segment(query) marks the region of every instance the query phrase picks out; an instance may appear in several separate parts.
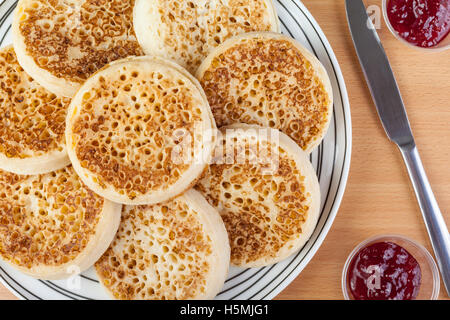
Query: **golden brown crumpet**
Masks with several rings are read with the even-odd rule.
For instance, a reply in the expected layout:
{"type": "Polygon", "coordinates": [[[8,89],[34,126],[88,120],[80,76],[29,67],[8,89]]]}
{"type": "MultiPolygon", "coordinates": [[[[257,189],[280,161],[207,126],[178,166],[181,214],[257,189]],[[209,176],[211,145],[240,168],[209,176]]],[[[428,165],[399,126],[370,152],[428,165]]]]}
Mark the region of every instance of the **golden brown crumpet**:
{"type": "Polygon", "coordinates": [[[301,150],[292,139],[277,130],[240,124],[222,128],[223,136],[219,140],[216,150],[215,160],[196,187],[205,197],[211,205],[218,210],[227,228],[231,249],[231,264],[243,267],[261,267],[281,261],[300,249],[310,237],[318,221],[320,204],[320,189],[316,175],[306,153],[301,150]]]}
{"type": "Polygon", "coordinates": [[[294,40],[284,35],[266,32],[241,35],[227,41],[210,54],[200,67],[197,76],[206,93],[218,127],[238,123],[254,124],[278,129],[288,135],[306,152],[311,152],[322,140],[328,129],[333,111],[333,98],[331,84],[326,71],[317,58],[294,40]]]}
{"type": "Polygon", "coordinates": [[[77,272],[84,271],[95,263],[105,251],[111,242],[118,227],[120,220],[121,206],[105,200],[98,196],[83,185],[71,166],[45,175],[21,176],[0,170],[0,254],[1,258],[24,273],[40,279],[57,279],[66,278],[77,272]]]}
{"type": "Polygon", "coordinates": [[[94,191],[112,201],[131,205],[159,203],[171,199],[193,186],[209,162],[214,148],[216,129],[212,114],[204,94],[197,80],[186,71],[174,63],[160,58],[147,56],[130,58],[114,62],[98,72],[85,83],[73,99],[68,112],[66,135],[69,157],[82,180],[94,191]]]}
{"type": "Polygon", "coordinates": [[[205,57],[216,47],[230,37],[241,33],[253,31],[279,31],[279,21],[272,0],[136,0],[134,11],[134,29],[139,42],[146,53],[169,58],[194,73],[205,57]]]}
{"type": "Polygon", "coordinates": [[[32,79],[22,68],[19,64],[12,46],[0,49],[0,169],[19,174],[38,174],[45,173],[60,169],[70,164],[66,151],[64,134],[66,114],[70,99],[57,96],[49,92],[32,79]]]}
{"type": "Polygon", "coordinates": [[[20,0],[15,11],[12,29],[14,46],[20,63],[27,73],[47,89],[56,94],[72,97],[83,82],[97,70],[112,61],[130,56],[143,54],[134,34],[132,23],[132,12],[135,0],[20,0]]]}
{"type": "Polygon", "coordinates": [[[98,276],[109,295],[116,299],[165,300],[211,299],[218,294],[224,283],[228,271],[230,251],[226,230],[218,212],[208,204],[199,193],[191,189],[181,196],[171,201],[162,204],[149,206],[125,206],[122,215],[122,220],[117,234],[109,249],[95,265],[98,276]]]}

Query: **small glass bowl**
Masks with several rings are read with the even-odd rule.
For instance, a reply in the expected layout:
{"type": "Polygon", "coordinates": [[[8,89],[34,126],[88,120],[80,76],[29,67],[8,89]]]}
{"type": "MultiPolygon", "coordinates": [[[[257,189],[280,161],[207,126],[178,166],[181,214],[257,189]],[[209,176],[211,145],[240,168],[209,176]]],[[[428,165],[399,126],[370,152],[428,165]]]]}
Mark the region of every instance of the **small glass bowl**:
{"type": "Polygon", "coordinates": [[[438,269],[433,258],[427,250],[421,245],[408,238],[398,235],[379,235],[368,239],[359,244],[350,254],[344,266],[341,283],[344,297],[347,300],[354,300],[354,299],[351,293],[347,279],[348,269],[351,262],[355,255],[363,248],[374,243],[381,242],[392,242],[402,247],[406,250],[416,259],[420,266],[421,270],[421,283],[417,300],[437,300],[439,295],[440,285],[440,278],[438,269]]]}
{"type": "Polygon", "coordinates": [[[427,47],[420,47],[413,44],[402,38],[392,26],[388,17],[387,10],[387,4],[389,0],[383,0],[382,3],[382,7],[384,19],[388,28],[395,37],[402,42],[408,46],[415,49],[426,52],[441,52],[450,49],[450,33],[438,44],[436,46],[425,48],[427,47]]]}

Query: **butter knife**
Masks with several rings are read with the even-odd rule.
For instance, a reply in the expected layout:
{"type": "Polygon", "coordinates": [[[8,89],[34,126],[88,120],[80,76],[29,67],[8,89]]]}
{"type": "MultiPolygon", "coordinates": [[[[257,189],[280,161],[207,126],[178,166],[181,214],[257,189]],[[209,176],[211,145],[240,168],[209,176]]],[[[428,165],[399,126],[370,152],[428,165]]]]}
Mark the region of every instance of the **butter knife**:
{"type": "Polygon", "coordinates": [[[447,293],[450,297],[450,235],[438,205],[423,167],[414,139],[401,95],[386,54],[375,29],[369,18],[362,0],[346,0],[347,19],[358,57],[379,116],[389,139],[399,147],[407,168],[426,226],[447,293]]]}

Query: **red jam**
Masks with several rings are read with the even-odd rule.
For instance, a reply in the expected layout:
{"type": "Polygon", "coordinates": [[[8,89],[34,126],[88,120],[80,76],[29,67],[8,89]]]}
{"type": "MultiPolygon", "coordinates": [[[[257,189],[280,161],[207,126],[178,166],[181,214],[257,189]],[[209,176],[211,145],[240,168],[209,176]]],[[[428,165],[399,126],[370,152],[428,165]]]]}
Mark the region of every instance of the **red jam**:
{"type": "Polygon", "coordinates": [[[450,0],[388,0],[387,9],[388,18],[392,26],[403,39],[417,46],[426,48],[435,46],[441,42],[450,32],[450,0]]]}
{"type": "Polygon", "coordinates": [[[421,269],[416,259],[403,248],[396,244],[389,242],[379,242],[370,245],[360,250],[353,258],[349,266],[347,277],[348,282],[351,293],[356,300],[412,300],[416,298],[419,292],[421,281],[421,269]]]}

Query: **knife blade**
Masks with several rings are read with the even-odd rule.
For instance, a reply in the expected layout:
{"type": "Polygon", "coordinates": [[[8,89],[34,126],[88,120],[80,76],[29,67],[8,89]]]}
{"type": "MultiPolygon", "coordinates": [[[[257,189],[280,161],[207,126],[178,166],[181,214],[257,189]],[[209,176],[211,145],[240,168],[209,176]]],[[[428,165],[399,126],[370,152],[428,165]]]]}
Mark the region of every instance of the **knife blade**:
{"type": "Polygon", "coordinates": [[[363,2],[358,0],[354,1],[351,0],[347,2],[347,15],[351,32],[357,53],[358,57],[360,61],[379,115],[385,130],[389,138],[399,145],[409,144],[414,140],[401,95],[398,86],[387,57],[378,35],[367,14],[363,2]]]}
{"type": "Polygon", "coordinates": [[[389,139],[398,145],[406,165],[427,229],[448,295],[450,296],[450,235],[432,190],[421,161],[414,139],[403,101],[397,83],[386,54],[374,26],[369,18],[362,0],[346,0],[347,19],[355,48],[380,119],[389,139]]]}

